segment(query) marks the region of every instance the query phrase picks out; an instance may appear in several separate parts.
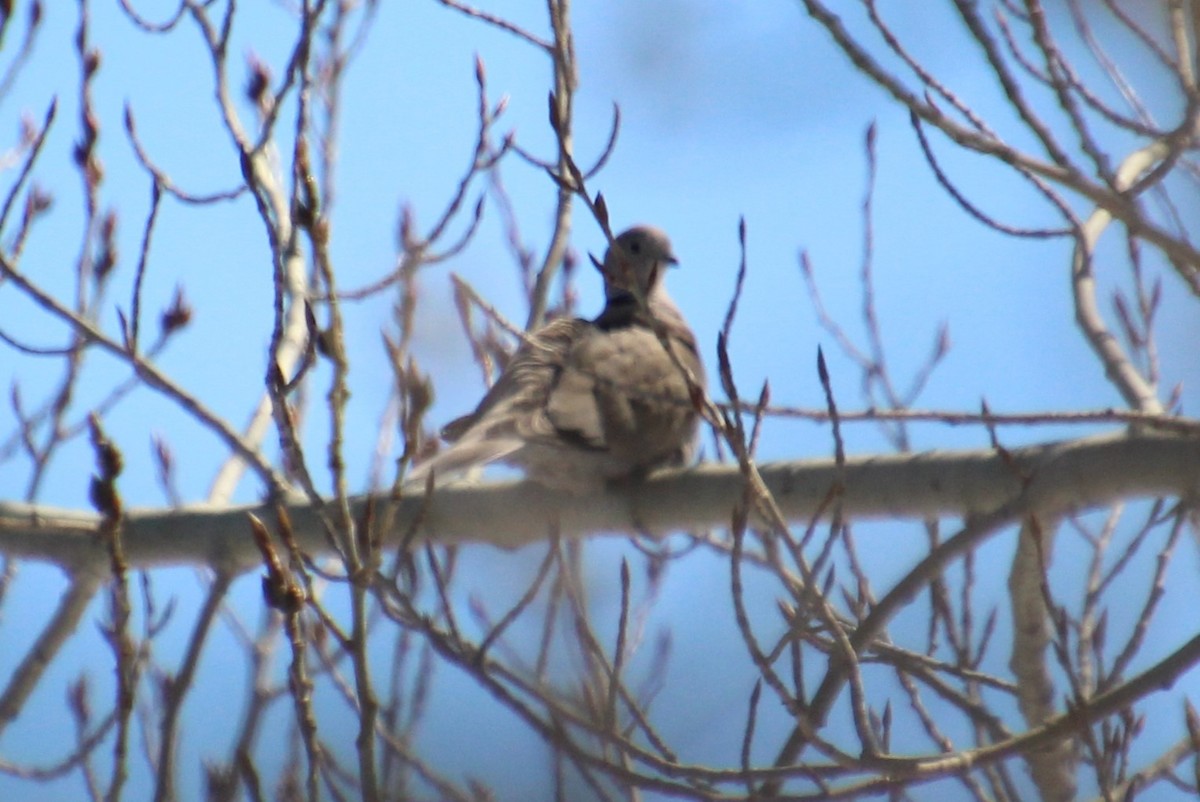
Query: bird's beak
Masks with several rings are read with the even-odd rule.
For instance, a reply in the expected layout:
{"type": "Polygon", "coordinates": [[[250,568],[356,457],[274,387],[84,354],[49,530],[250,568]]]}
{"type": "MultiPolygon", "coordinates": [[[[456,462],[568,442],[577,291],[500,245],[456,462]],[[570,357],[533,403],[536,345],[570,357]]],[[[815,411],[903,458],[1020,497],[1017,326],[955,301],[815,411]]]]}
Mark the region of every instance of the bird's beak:
{"type": "Polygon", "coordinates": [[[669,253],[664,260],[668,267],[679,267],[679,261],[675,255],[671,253],[669,253]]]}

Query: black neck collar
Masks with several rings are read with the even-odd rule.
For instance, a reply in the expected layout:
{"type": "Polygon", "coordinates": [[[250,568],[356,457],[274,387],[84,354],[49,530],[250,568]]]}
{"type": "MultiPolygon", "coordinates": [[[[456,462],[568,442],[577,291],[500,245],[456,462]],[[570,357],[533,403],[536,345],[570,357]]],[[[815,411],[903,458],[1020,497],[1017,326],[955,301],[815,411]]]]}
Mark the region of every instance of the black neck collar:
{"type": "Polygon", "coordinates": [[[645,316],[642,312],[641,306],[633,294],[627,291],[618,291],[607,299],[605,307],[593,322],[598,328],[604,331],[625,328],[643,321],[645,316]]]}

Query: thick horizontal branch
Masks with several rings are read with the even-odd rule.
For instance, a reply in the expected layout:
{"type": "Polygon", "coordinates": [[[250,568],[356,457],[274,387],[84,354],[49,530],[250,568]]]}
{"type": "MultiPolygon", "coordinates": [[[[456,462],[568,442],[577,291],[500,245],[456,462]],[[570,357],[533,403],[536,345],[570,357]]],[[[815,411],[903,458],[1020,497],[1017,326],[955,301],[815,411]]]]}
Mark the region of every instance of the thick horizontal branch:
{"type": "MultiPolygon", "coordinates": [[[[1161,496],[1194,497],[1200,492],[1200,439],[1178,436],[1136,434],[1098,437],[1020,448],[1002,454],[994,450],[943,452],[851,458],[841,470],[830,460],[771,463],[760,466],[762,476],[788,520],[804,523],[821,510],[837,487],[846,519],[960,517],[994,511],[1025,493],[1024,508],[1060,513],[1084,510],[1124,499],[1161,496]]],[[[415,527],[416,542],[457,543],[478,542],[511,548],[558,533],[568,538],[603,532],[656,534],[728,526],[733,506],[742,498],[744,481],[735,465],[709,465],[653,478],[643,484],[580,499],[521,482],[448,487],[435,491],[430,499],[374,497],[374,521],[392,520],[382,542],[393,545],[415,527]]],[[[252,511],[269,523],[275,519],[270,507],[254,506],[213,508],[200,506],[171,510],[132,510],[123,527],[125,556],[132,567],[167,564],[209,564],[223,569],[248,570],[260,562],[246,517],[252,511]]],[[[94,513],[0,502],[0,551],[11,556],[52,561],[69,567],[104,566],[107,559],[95,536],[98,518],[94,513]]],[[[314,554],[329,549],[318,519],[308,503],[289,504],[289,514],[300,545],[314,554]]],[[[360,521],[369,497],[355,497],[352,509],[360,521]]]]}

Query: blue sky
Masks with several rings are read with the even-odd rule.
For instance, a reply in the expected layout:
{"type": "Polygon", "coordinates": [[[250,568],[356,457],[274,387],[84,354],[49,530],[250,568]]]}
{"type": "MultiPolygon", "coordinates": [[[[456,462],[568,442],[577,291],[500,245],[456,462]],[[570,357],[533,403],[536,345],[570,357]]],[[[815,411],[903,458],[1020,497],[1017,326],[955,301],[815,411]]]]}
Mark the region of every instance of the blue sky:
{"type": "MultiPolygon", "coordinates": [[[[817,345],[824,346],[842,408],[860,408],[859,376],[817,324],[798,269],[798,252],[809,252],[829,311],[859,338],[865,128],[877,125],[878,159],[874,265],[879,315],[900,385],[928,354],[939,325],[948,325],[953,348],[918,406],[973,411],[984,397],[995,411],[1016,412],[1121,406],[1073,323],[1068,290],[1069,244],[1004,238],[969,218],[940,190],[923,161],[905,113],[860,76],[795,3],[620,2],[578,3],[574,13],[580,72],[576,127],[577,157],[586,165],[606,142],[613,103],[620,104],[623,123],[615,154],[591,186],[605,194],[615,227],[650,221],[671,233],[682,267],[670,276],[672,292],[698,332],[710,365],[738,264],[737,221],[746,218],[750,275],[730,350],[742,392],[752,397],[768,376],[776,403],[809,407],[824,405],[814,368],[817,345]]],[[[545,119],[550,64],[516,39],[430,3],[387,3],[346,84],[331,248],[343,288],[362,286],[392,270],[399,209],[410,204],[420,225],[436,218],[470,157],[475,129],[474,59],[484,59],[491,98],[510,97],[499,131],[515,130],[523,147],[549,157],[552,138],[545,119]]],[[[114,333],[117,306],[126,310],[150,189],[120,126],[126,102],[150,155],[182,186],[199,194],[226,189],[237,182],[240,169],[214,111],[212,75],[190,23],[164,38],[141,35],[110,2],[92,2],[92,42],[104,55],[94,91],[106,172],[102,202],[119,210],[121,259],[101,321],[114,333]]],[[[261,386],[270,327],[271,272],[262,227],[246,198],[199,209],[164,203],[145,288],[148,326],[179,283],[195,308],[194,324],[163,355],[159,365],[237,426],[246,419],[261,386]]],[[[22,268],[62,295],[72,292],[71,269],[79,249],[80,196],[69,153],[78,135],[78,64],[71,48],[77,5],[53,2],[32,61],[0,108],[0,145],[14,141],[19,113],[39,119],[55,96],[59,114],[34,178],[56,194],[52,215],[33,233],[22,268]]],[[[503,246],[501,219],[489,202],[480,234],[466,252],[424,275],[416,353],[437,384],[436,423],[468,409],[481,390],[453,312],[448,272],[462,274],[512,318],[522,319],[519,277],[503,246]]],[[[163,434],[172,445],[185,501],[201,501],[223,454],[219,443],[159,395],[141,389],[115,410],[105,423],[127,458],[121,490],[134,507],[165,503],[153,479],[150,437],[163,434]]],[[[347,456],[355,489],[367,489],[371,457],[391,381],[378,333],[389,324],[390,297],[347,306],[353,389],[347,456]]],[[[899,31],[1001,130],[1024,142],[985,65],[952,20],[922,4],[888,6],[899,31]]],[[[1048,206],[989,163],[954,151],[934,135],[943,163],[982,206],[1013,225],[1056,225],[1048,206]]],[[[240,90],[251,52],[280,74],[293,30],[285,4],[242,3],[230,63],[233,87],[240,90]]],[[[1160,327],[1165,376],[1185,383],[1185,411],[1195,413],[1197,320],[1187,298],[1167,298],[1160,327]]],[[[554,192],[541,172],[511,158],[501,170],[528,246],[538,253],[549,237],[554,192]]],[[[84,506],[92,453],[80,438],[54,463],[39,502],[84,506]]],[[[824,426],[776,421],[761,446],[764,459],[826,457],[833,447],[824,426]]],[[[666,621],[725,591],[721,566],[706,562],[665,590],[655,620],[666,621]]],[[[0,287],[0,326],[34,345],[61,345],[63,331],[9,287],[0,287]]],[[[60,366],[2,354],[0,376],[6,390],[17,380],[30,406],[60,377],[60,366]]],[[[99,356],[87,368],[73,419],[128,370],[99,356]]],[[[915,428],[918,448],[987,446],[982,429],[915,428]]],[[[605,590],[621,551],[596,543],[597,610],[615,601],[605,590]]],[[[682,620],[675,637],[677,673],[704,650],[695,627],[682,620]]],[[[0,497],[21,498],[28,464],[17,458],[0,465],[0,497]]],[[[717,720],[745,703],[748,674],[705,708],[717,720]]],[[[600,229],[580,210],[573,223],[579,253],[603,249],[600,229]]],[[[861,424],[846,432],[851,453],[883,448],[878,432],[861,424]]],[[[1009,444],[1085,433],[1048,429],[1004,431],[1009,444]]],[[[587,270],[580,274],[581,312],[599,308],[599,284],[587,270]]],[[[195,596],[187,570],[162,575],[185,604],[195,596]]],[[[516,17],[544,36],[542,4],[525,4],[516,17]]],[[[1150,74],[1137,51],[1118,48],[1132,78],[1150,74]]],[[[1107,246],[1109,286],[1124,280],[1117,247],[1107,246]]],[[[323,423],[309,425],[309,453],[321,462],[323,423]]],[[[162,18],[172,3],[135,3],[147,17],[162,18]]],[[[85,632],[73,654],[82,662],[98,644],[85,632]]],[[[258,583],[242,582],[239,598],[252,610],[258,583]]],[[[0,407],[0,436],[7,437],[14,421],[8,404],[0,407]]],[[[237,498],[252,501],[262,489],[245,481],[237,498]]],[[[894,570],[895,553],[881,550],[879,571],[894,570]]],[[[1197,213],[1195,194],[1182,197],[1185,220],[1197,213]]],[[[320,405],[327,374],[321,370],[311,399],[320,405]]],[[[694,748],[718,750],[711,730],[694,748]]],[[[21,30],[14,26],[4,42],[10,52],[21,30]]],[[[1006,540],[994,549],[1003,563],[1009,554],[1006,540]]],[[[907,529],[917,555],[924,538],[907,529]]],[[[33,592],[16,610],[39,604],[33,592]]]]}

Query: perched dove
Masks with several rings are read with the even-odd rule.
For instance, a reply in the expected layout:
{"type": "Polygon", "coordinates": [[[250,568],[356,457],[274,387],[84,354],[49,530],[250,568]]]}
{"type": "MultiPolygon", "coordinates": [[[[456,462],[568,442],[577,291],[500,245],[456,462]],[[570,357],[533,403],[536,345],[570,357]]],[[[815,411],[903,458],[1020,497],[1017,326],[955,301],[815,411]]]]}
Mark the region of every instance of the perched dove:
{"type": "Polygon", "coordinates": [[[676,261],[666,234],[651,226],[637,226],[619,234],[600,268],[605,278],[606,306],[596,319],[559,319],[528,335],[476,410],[445,425],[441,436],[453,445],[412,469],[407,484],[423,483],[430,470],[442,478],[475,466],[499,460],[522,469],[527,477],[547,487],[578,493],[592,492],[612,481],[640,479],[656,468],[690,463],[696,446],[698,419],[688,382],[704,387],[704,374],[694,335],[662,285],[662,272],[676,261]]]}

